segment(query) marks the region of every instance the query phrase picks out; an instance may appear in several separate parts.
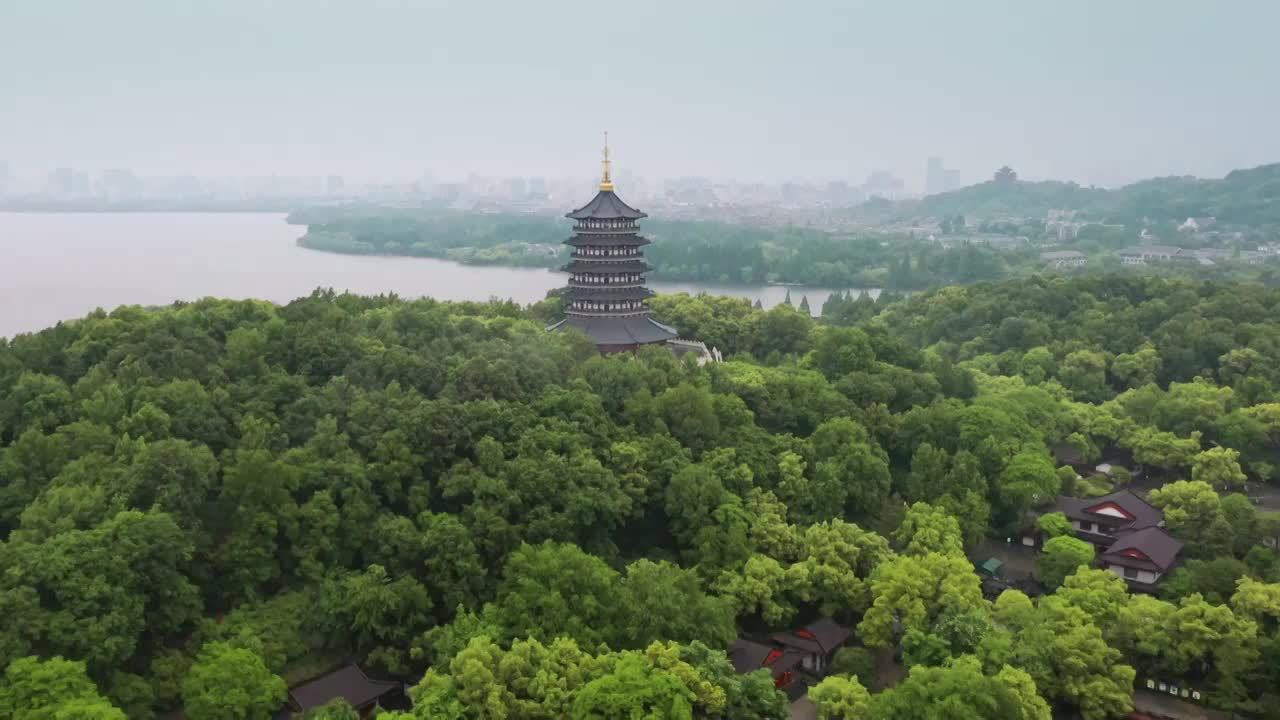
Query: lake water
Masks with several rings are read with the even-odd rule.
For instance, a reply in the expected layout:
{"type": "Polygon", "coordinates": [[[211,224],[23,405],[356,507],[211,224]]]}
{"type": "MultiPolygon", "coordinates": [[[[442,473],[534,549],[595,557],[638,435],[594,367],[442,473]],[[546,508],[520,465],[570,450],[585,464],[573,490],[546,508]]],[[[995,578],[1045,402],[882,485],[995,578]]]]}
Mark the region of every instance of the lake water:
{"type": "MultiPolygon", "coordinates": [[[[495,297],[527,304],[544,298],[548,290],[564,285],[566,275],[548,270],[464,265],[435,259],[344,255],[301,249],[294,244],[306,228],[286,224],[282,214],[127,213],[0,213],[0,338],[42,329],[62,320],[78,318],[98,308],[111,309],[124,304],[161,305],[204,297],[256,298],[285,303],[323,286],[363,294],[394,293],[404,297],[427,296],[443,300],[484,300],[495,297]]],[[[652,281],[655,292],[706,292],[761,300],[766,309],[783,301],[788,289],[776,286],[727,286],[718,284],[652,281]]],[[[814,314],[818,312],[833,288],[791,288],[795,304],[806,294],[814,314]]]]}

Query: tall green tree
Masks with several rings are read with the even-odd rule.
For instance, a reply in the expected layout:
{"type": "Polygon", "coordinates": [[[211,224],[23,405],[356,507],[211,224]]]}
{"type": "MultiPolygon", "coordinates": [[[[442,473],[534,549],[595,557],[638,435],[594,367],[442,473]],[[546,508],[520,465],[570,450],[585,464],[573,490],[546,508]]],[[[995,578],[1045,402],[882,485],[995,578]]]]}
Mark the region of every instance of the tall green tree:
{"type": "Polygon", "coordinates": [[[249,649],[234,647],[226,643],[216,642],[204,647],[183,682],[182,696],[186,714],[194,720],[229,720],[236,718],[259,720],[269,718],[284,702],[287,689],[283,680],[269,671],[259,656],[249,649]]]}
{"type": "Polygon", "coordinates": [[[1063,582],[1065,578],[1083,568],[1088,568],[1094,560],[1094,549],[1090,544],[1069,535],[1064,535],[1051,538],[1046,542],[1039,560],[1040,581],[1050,590],[1056,590],[1063,582]]]}
{"type": "Polygon", "coordinates": [[[61,718],[84,718],[88,720],[125,720],[126,715],[100,694],[98,688],[87,675],[84,663],[69,660],[56,656],[45,661],[33,656],[18,659],[8,664],[0,681],[0,708],[5,708],[6,716],[18,720],[55,720],[61,718]]]}

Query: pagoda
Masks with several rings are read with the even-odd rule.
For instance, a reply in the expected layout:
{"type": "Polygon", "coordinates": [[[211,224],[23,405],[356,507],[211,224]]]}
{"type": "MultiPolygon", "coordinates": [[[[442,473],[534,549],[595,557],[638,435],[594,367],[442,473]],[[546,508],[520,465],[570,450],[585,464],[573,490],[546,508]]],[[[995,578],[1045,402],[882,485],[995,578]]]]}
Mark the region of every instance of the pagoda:
{"type": "Polygon", "coordinates": [[[615,192],[612,180],[606,133],[603,161],[603,177],[597,194],[588,204],[565,215],[575,221],[574,236],[564,242],[573,248],[570,262],[561,269],[569,274],[569,283],[561,292],[566,318],[549,327],[548,332],[573,327],[586,334],[602,353],[633,351],[642,345],[663,344],[678,346],[688,342],[677,340],[677,330],[652,320],[646,300],[655,294],[646,286],[645,273],[652,269],[644,260],[642,248],[651,242],[639,234],[638,220],[648,215],[629,206],[615,192]]]}

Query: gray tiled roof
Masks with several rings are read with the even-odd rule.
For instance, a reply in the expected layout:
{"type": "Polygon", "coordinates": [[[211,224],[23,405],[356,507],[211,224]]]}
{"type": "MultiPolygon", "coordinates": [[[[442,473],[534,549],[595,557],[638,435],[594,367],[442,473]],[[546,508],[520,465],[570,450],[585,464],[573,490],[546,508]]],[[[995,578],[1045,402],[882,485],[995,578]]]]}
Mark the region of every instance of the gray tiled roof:
{"type": "Polygon", "coordinates": [[[1120,529],[1135,530],[1159,525],[1163,520],[1163,513],[1127,488],[1101,497],[1087,498],[1058,497],[1051,511],[1063,512],[1069,519],[1099,521],[1120,529]],[[1108,503],[1116,504],[1135,517],[1132,521],[1107,515],[1087,512],[1089,508],[1093,508],[1108,503]]]}
{"type": "Polygon", "coordinates": [[[615,316],[568,314],[565,319],[547,328],[549,331],[560,330],[569,327],[576,328],[583,332],[598,345],[608,345],[612,346],[655,343],[675,339],[679,335],[675,329],[657,322],[644,313],[624,316],[615,316]]]}
{"type": "Polygon", "coordinates": [[[810,652],[816,652],[824,654],[830,653],[842,646],[848,639],[852,633],[851,629],[836,623],[831,617],[823,617],[796,631],[775,633],[772,637],[774,641],[786,646],[798,648],[810,652]],[[813,637],[806,637],[801,633],[806,633],[813,637]]]}
{"type": "Polygon", "coordinates": [[[637,219],[647,217],[645,213],[630,207],[624,202],[612,190],[601,190],[589,203],[581,208],[566,214],[566,218],[577,219],[637,219]]]}
{"type": "Polygon", "coordinates": [[[1135,550],[1148,558],[1161,573],[1167,571],[1176,559],[1184,544],[1174,538],[1160,527],[1148,527],[1122,536],[1105,551],[1104,556],[1107,560],[1123,564],[1127,561],[1138,561],[1134,565],[1141,565],[1141,559],[1123,554],[1127,550],[1135,550]]]}
{"type": "Polygon", "coordinates": [[[289,690],[289,697],[302,711],[322,705],[335,698],[343,698],[355,708],[359,708],[400,687],[399,683],[375,681],[371,680],[355,665],[348,665],[333,672],[297,686],[289,690]]]}

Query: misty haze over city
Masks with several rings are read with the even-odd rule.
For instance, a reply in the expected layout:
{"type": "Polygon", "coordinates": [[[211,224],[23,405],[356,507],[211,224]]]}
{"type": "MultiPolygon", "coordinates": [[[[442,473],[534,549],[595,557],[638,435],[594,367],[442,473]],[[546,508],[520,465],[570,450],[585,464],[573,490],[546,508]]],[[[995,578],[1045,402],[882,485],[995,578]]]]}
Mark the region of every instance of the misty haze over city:
{"type": "Polygon", "coordinates": [[[1280,5],[1270,2],[903,2],[552,2],[548,3],[268,2],[167,3],[11,2],[0,8],[0,154],[11,177],[42,183],[51,169],[126,170],[141,176],[343,176],[350,182],[408,180],[460,181],[473,174],[500,177],[588,177],[595,172],[602,130],[610,131],[619,170],[645,178],[705,177],[748,181],[863,182],[871,172],[885,169],[903,179],[907,193],[926,190],[926,158],[941,157],[957,183],[981,182],[1003,163],[1017,167],[1021,177],[1114,186],[1151,176],[1191,174],[1210,177],[1280,158],[1280,95],[1263,89],[1277,66],[1272,34],[1280,22],[1280,5]]]}

